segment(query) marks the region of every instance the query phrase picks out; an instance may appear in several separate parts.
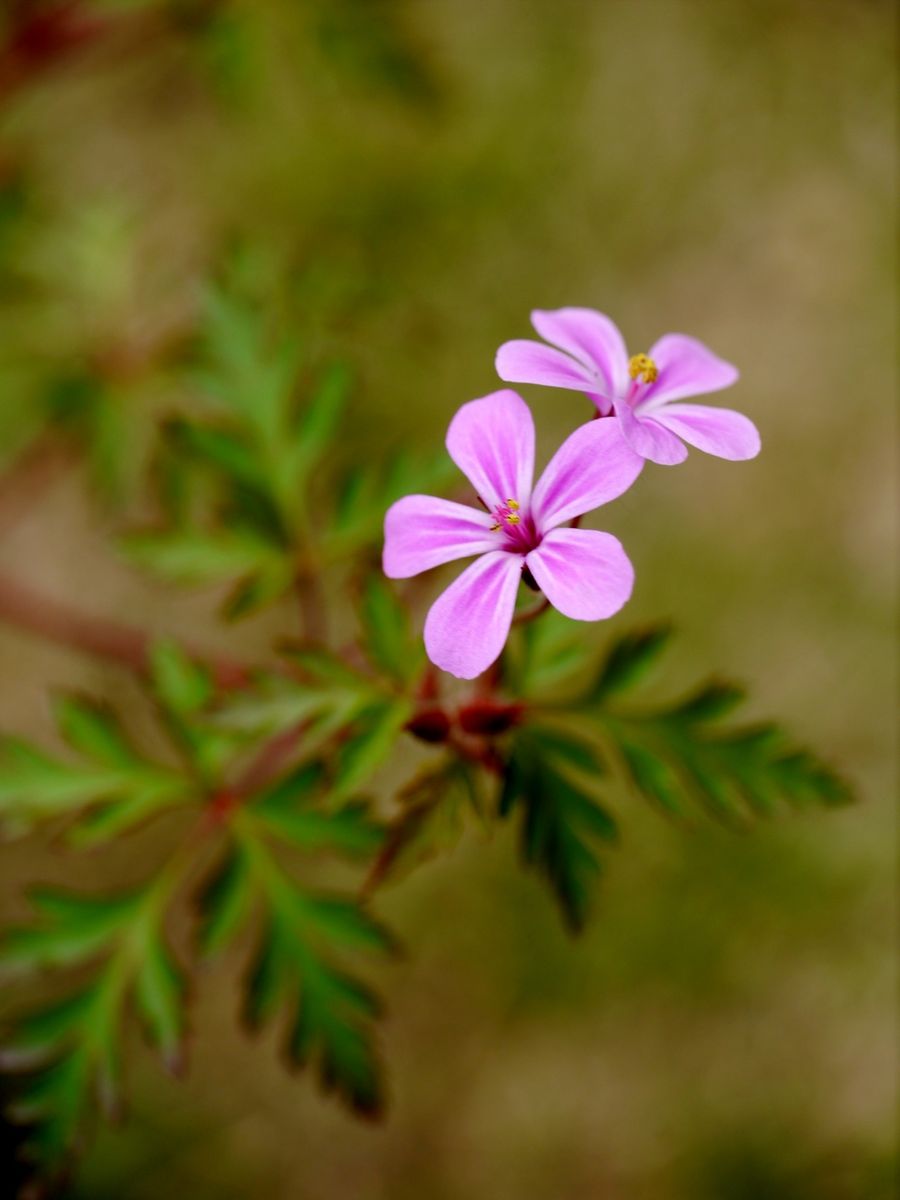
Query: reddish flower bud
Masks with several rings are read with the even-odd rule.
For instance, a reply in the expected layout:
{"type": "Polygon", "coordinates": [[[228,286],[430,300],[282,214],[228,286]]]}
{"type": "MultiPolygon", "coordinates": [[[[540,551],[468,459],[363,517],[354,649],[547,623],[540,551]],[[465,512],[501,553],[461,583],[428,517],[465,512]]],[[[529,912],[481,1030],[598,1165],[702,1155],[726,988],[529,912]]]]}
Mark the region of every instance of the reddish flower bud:
{"type": "Polygon", "coordinates": [[[420,711],[405,726],[406,730],[414,736],[427,743],[442,743],[447,740],[450,730],[450,720],[442,708],[432,708],[420,711]]]}
{"type": "Polygon", "coordinates": [[[480,701],[462,707],[458,714],[459,723],[466,733],[484,736],[496,736],[505,732],[518,723],[522,713],[522,706],[517,704],[512,705],[498,704],[488,701],[480,701]]]}

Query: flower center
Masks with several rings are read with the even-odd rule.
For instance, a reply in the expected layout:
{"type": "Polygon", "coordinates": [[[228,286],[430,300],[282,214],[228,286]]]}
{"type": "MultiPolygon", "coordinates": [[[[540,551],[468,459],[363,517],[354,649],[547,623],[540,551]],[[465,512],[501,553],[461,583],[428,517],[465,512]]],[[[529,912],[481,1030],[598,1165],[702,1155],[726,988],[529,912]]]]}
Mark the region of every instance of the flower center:
{"type": "Polygon", "coordinates": [[[658,378],[658,369],[654,361],[646,354],[641,353],[633,356],[630,360],[628,368],[630,378],[635,381],[642,381],[648,384],[652,383],[658,378]]]}
{"type": "Polygon", "coordinates": [[[493,513],[496,519],[496,523],[491,527],[491,531],[495,532],[499,530],[506,524],[513,527],[519,525],[521,521],[520,511],[520,504],[514,499],[507,499],[505,505],[501,505],[496,508],[493,513]]]}
{"type": "Polygon", "coordinates": [[[492,513],[496,521],[491,527],[491,532],[503,532],[506,536],[508,548],[521,552],[535,543],[535,531],[530,515],[522,512],[519,502],[511,497],[502,504],[497,506],[492,513]]]}

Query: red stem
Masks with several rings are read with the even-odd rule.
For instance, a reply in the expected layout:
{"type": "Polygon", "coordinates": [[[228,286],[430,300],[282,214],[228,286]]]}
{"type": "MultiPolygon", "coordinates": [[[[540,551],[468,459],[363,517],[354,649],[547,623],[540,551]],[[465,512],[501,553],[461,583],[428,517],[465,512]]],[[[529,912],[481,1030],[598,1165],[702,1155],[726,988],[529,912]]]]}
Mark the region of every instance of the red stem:
{"type": "MultiPolygon", "coordinates": [[[[0,621],[4,622],[53,642],[118,664],[138,673],[145,673],[149,667],[151,647],[156,639],[154,635],[120,623],[86,614],[30,588],[0,573],[0,621]]],[[[218,686],[222,688],[237,688],[247,684],[251,676],[251,667],[229,660],[210,657],[187,648],[188,652],[209,667],[218,686]]]]}

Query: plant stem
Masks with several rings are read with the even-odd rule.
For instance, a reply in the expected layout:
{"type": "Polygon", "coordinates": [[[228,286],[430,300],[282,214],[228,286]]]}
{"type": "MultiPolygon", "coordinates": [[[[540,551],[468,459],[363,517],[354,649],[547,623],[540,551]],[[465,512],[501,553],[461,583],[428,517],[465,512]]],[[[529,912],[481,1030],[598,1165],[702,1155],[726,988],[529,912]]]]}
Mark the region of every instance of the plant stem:
{"type": "Polygon", "coordinates": [[[59,436],[45,434],[30,443],[0,479],[0,535],[7,532],[32,509],[37,499],[62,471],[75,463],[76,455],[74,445],[59,436]]]}
{"type": "Polygon", "coordinates": [[[531,608],[520,612],[515,615],[512,622],[513,625],[521,625],[530,622],[539,616],[550,607],[550,601],[545,597],[537,604],[531,608]]]}
{"type": "MultiPolygon", "coordinates": [[[[6,575],[0,573],[0,621],[50,641],[120,665],[141,674],[149,669],[151,647],[156,639],[152,634],[120,623],[84,613],[18,582],[6,575]]],[[[242,663],[215,658],[188,649],[188,653],[208,665],[218,686],[227,689],[244,686],[250,679],[251,669],[242,663]]]]}

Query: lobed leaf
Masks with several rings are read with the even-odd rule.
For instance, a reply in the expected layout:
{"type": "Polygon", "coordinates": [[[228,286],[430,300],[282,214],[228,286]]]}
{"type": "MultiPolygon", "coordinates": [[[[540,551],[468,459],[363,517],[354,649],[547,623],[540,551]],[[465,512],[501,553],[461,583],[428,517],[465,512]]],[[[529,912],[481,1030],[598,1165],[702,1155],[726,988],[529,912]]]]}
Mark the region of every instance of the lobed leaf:
{"type": "Polygon", "coordinates": [[[524,862],[542,872],[559,902],[566,923],[573,932],[580,932],[587,918],[592,892],[601,867],[595,849],[596,842],[616,839],[616,823],[583,782],[586,766],[600,767],[581,741],[533,726],[520,729],[515,735],[505,771],[500,806],[501,816],[521,810],[521,846],[524,862]]]}

